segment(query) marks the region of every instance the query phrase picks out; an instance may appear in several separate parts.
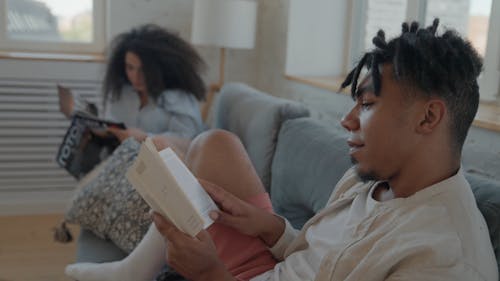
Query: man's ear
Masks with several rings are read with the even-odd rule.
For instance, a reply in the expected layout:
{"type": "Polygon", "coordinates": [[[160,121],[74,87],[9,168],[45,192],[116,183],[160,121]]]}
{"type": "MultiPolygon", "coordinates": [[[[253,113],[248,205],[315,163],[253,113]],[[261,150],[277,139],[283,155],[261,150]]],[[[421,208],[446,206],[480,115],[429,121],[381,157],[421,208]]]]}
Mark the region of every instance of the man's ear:
{"type": "Polygon", "coordinates": [[[442,123],[447,110],[445,102],[443,100],[434,98],[429,100],[424,104],[423,111],[420,121],[417,127],[417,132],[424,134],[430,133],[441,123],[442,123]]]}

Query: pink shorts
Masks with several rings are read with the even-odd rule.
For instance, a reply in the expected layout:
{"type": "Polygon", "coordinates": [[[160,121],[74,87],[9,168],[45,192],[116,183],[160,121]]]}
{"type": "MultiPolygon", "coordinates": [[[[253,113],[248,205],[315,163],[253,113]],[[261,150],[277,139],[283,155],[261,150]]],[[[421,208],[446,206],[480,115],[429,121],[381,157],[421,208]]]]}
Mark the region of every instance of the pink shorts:
{"type": "MultiPolygon", "coordinates": [[[[233,276],[240,280],[248,280],[255,276],[274,268],[276,262],[268,248],[260,238],[244,235],[232,228],[215,222],[208,230],[215,244],[219,256],[233,276]]],[[[272,207],[271,201],[268,193],[261,193],[245,200],[246,202],[272,213],[274,213],[272,207]]]]}

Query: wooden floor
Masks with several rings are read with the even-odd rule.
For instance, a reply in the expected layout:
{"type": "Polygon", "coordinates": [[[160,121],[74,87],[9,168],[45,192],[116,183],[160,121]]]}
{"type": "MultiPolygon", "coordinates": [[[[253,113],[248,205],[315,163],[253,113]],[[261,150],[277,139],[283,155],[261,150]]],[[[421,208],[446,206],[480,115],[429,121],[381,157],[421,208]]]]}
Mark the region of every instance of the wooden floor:
{"type": "MultiPolygon", "coordinates": [[[[52,281],[71,280],[64,275],[64,268],[66,264],[74,262],[76,246],[75,242],[64,244],[53,241],[52,228],[62,220],[62,215],[56,214],[54,215],[12,216],[0,216],[0,281],[52,281]]],[[[75,239],[79,232],[78,227],[71,225],[70,228],[75,239]]]]}

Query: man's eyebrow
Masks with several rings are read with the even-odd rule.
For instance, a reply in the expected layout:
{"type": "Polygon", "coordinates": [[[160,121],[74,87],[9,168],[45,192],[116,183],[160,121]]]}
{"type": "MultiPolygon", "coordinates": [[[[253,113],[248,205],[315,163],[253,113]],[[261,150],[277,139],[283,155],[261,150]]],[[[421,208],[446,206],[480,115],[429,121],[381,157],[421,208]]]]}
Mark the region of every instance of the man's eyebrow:
{"type": "Polygon", "coordinates": [[[365,94],[367,92],[372,91],[373,93],[374,88],[372,84],[370,82],[368,85],[364,85],[357,88],[355,94],[353,98],[355,99],[359,98],[365,94]]]}

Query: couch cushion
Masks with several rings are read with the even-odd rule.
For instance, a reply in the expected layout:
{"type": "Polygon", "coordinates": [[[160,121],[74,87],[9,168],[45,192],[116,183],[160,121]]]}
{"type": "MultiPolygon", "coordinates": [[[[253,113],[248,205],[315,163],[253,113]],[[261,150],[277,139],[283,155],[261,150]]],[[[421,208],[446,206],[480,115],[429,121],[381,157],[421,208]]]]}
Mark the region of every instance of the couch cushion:
{"type": "Polygon", "coordinates": [[[271,197],[274,209],[277,213],[286,217],[294,227],[300,229],[307,220],[325,205],[336,184],[351,165],[345,137],[338,133],[331,127],[309,118],[300,118],[287,121],[283,124],[279,136],[275,154],[272,165],[271,197]]]}
{"type": "Polygon", "coordinates": [[[499,270],[500,270],[500,197],[500,183],[471,173],[466,173],[466,177],[470,184],[476,199],[477,205],[484,217],[488,226],[490,236],[496,257],[499,270]]]}
{"type": "Polygon", "coordinates": [[[150,208],[147,204],[126,179],[125,174],[134,161],[139,150],[140,144],[132,138],[128,138],[120,145],[100,168],[96,176],[88,181],[84,180],[77,191],[65,215],[66,222],[79,224],[84,229],[88,230],[102,239],[110,240],[123,251],[127,253],[131,252],[140,241],[149,228],[151,220],[149,213],[150,208]]]}
{"type": "Polygon", "coordinates": [[[237,135],[241,140],[246,149],[253,164],[265,187],[269,190],[270,182],[270,169],[272,157],[275,150],[277,135],[280,129],[282,123],[286,120],[301,117],[309,116],[309,111],[305,106],[299,103],[265,94],[244,84],[238,83],[227,83],[221,90],[214,103],[214,110],[212,127],[228,130],[237,135]]]}

